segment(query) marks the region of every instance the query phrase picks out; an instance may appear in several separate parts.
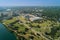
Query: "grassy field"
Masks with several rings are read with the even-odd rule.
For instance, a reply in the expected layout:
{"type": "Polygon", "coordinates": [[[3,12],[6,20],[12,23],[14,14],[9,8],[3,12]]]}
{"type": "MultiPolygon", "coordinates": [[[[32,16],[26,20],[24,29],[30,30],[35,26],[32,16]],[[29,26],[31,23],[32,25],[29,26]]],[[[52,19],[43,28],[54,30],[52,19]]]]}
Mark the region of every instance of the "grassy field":
{"type": "MultiPolygon", "coordinates": [[[[46,38],[49,39],[48,37],[51,37],[52,39],[54,39],[54,36],[56,39],[58,39],[58,37],[55,37],[59,35],[59,32],[57,32],[58,30],[57,28],[59,28],[60,31],[60,22],[57,21],[55,22],[55,21],[51,21],[51,20],[43,20],[43,22],[41,23],[40,22],[31,22],[30,20],[28,24],[27,21],[23,16],[20,16],[18,17],[18,20],[20,20],[17,22],[16,23],[12,24],[12,27],[8,27],[11,28],[12,30],[16,30],[18,36],[18,38],[21,36],[26,39],[29,40],[29,39],[33,39],[33,40],[46,40],[46,38]],[[39,34],[34,34],[38,32],[42,33],[42,34],[40,34],[40,35],[43,35],[43,37],[39,36],[39,34]],[[44,35],[47,35],[48,34],[48,37],[44,36],[44,35]],[[52,31],[57,31],[53,33],[52,31]],[[47,34],[44,34],[47,33],[47,34]],[[52,34],[55,34],[55,35],[52,34]],[[52,35],[53,35],[53,38],[52,35]],[[19,22],[19,21],[21,21],[19,22]],[[52,29],[54,29],[52,30],[52,29]],[[37,31],[35,32],[35,31],[37,31]],[[30,36],[32,36],[30,37],[30,36]],[[33,37],[31,38],[31,37],[33,37]],[[21,22],[21,23],[20,22],[21,22]],[[44,38],[43,37],[44,37],[44,38]]],[[[3,20],[3,23],[8,26],[10,24],[14,22],[17,20],[17,17],[13,17],[12,19],[9,20],[3,20]]],[[[19,39],[20,40],[20,39],[19,39]]]]}

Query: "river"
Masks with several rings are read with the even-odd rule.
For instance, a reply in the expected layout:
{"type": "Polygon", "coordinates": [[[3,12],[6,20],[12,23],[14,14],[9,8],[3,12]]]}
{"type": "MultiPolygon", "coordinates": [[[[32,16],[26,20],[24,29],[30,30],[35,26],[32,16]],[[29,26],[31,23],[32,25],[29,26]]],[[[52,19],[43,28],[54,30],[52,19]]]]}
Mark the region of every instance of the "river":
{"type": "Polygon", "coordinates": [[[8,30],[4,25],[0,23],[0,40],[16,40],[16,38],[14,34],[9,31],[8,30]]]}

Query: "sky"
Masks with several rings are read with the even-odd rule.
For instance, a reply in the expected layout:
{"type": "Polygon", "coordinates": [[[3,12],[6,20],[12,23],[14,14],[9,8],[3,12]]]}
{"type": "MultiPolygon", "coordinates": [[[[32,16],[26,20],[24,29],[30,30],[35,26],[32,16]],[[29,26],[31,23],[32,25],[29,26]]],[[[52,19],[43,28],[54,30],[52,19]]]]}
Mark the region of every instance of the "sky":
{"type": "Polygon", "coordinates": [[[60,6],[60,0],[0,0],[0,6],[60,6]]]}

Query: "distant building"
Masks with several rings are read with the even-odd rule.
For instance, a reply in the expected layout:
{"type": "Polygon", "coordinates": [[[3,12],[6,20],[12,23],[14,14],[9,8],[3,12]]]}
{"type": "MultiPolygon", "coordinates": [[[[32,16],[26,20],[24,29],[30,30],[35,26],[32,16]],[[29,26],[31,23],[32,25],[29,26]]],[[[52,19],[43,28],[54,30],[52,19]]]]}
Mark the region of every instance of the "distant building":
{"type": "Polygon", "coordinates": [[[0,11],[0,18],[2,16],[0,11]]]}
{"type": "Polygon", "coordinates": [[[39,19],[42,20],[44,18],[40,17],[34,17],[30,18],[30,21],[39,20],[39,19]]]}
{"type": "Polygon", "coordinates": [[[29,14],[25,15],[25,18],[31,21],[37,20],[41,19],[40,20],[44,18],[40,17],[37,17],[33,15],[29,14]]]}

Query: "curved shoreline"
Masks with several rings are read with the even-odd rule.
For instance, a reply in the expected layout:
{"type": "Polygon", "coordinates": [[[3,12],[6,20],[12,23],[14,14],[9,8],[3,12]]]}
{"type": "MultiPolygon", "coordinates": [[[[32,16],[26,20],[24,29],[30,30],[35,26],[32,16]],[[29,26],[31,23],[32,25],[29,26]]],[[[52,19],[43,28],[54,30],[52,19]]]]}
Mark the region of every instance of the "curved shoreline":
{"type": "Polygon", "coordinates": [[[17,33],[12,30],[11,28],[7,27],[4,23],[0,22],[2,24],[6,27],[4,28],[7,28],[7,30],[14,34],[16,38],[16,40],[18,40],[17,33]]]}

